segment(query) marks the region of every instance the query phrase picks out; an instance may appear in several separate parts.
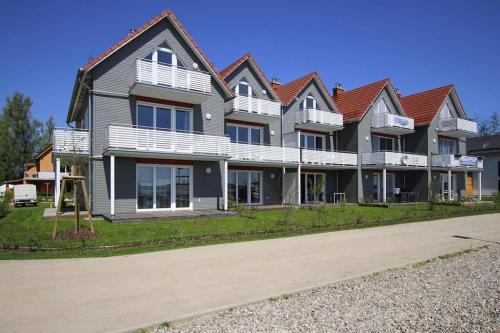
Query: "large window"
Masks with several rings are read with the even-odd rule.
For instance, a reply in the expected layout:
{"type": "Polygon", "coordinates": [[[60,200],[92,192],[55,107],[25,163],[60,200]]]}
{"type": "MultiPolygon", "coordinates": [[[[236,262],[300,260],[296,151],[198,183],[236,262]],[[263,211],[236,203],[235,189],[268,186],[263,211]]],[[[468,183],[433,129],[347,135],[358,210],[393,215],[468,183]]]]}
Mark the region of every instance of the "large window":
{"type": "Polygon", "coordinates": [[[321,173],[301,173],[301,203],[307,203],[325,201],[325,175],[321,173]]]}
{"type": "Polygon", "coordinates": [[[253,88],[252,87],[245,79],[242,79],[234,88],[235,91],[237,95],[242,96],[247,96],[256,97],[256,95],[253,88]]]}
{"type": "Polygon", "coordinates": [[[153,51],[146,55],[144,59],[151,60],[152,62],[170,65],[179,67],[184,68],[184,66],[177,56],[169,46],[164,42],[153,49],[153,51]]]}
{"type": "Polygon", "coordinates": [[[453,117],[449,106],[448,103],[446,103],[440,113],[440,119],[448,119],[453,117]]]}
{"type": "Polygon", "coordinates": [[[395,143],[395,139],[393,138],[387,137],[383,137],[376,135],[372,135],[372,151],[394,151],[396,150],[395,143]]]}
{"type": "Polygon", "coordinates": [[[438,140],[439,144],[439,153],[442,154],[453,154],[457,153],[457,143],[455,140],[443,138],[439,138],[438,140]]]}
{"type": "Polygon", "coordinates": [[[302,102],[300,105],[300,108],[303,109],[318,109],[318,106],[316,100],[312,95],[308,95],[302,102]]]}
{"type": "Polygon", "coordinates": [[[174,130],[186,132],[190,132],[192,128],[192,115],[190,110],[171,107],[157,106],[142,104],[137,104],[137,110],[136,125],[139,127],[160,129],[161,130],[174,130]]]}
{"type": "Polygon", "coordinates": [[[137,210],[172,209],[191,208],[192,195],[191,182],[191,168],[187,167],[181,167],[157,165],[149,165],[141,164],[137,166],[137,210]],[[171,181],[175,178],[175,182],[171,181]]]}
{"type": "Polygon", "coordinates": [[[232,124],[226,124],[226,133],[230,138],[231,142],[238,143],[250,144],[259,145],[263,143],[262,128],[260,127],[247,126],[232,124]]]}
{"type": "Polygon", "coordinates": [[[228,196],[230,201],[241,204],[261,204],[262,188],[262,173],[259,171],[229,171],[228,176],[228,196]]]}
{"type": "Polygon", "coordinates": [[[301,134],[300,137],[300,146],[301,148],[318,150],[324,150],[325,148],[324,141],[325,137],[323,135],[305,134],[301,134]]]}

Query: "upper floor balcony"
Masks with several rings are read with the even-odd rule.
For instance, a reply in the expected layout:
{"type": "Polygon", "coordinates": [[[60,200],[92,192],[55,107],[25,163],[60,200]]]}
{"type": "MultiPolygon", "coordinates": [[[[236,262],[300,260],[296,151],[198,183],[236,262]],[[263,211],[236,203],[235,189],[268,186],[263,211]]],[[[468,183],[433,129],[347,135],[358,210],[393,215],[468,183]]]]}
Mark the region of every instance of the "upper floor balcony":
{"type": "Polygon", "coordinates": [[[462,168],[467,169],[471,168],[476,169],[483,169],[483,160],[477,157],[473,156],[469,156],[457,154],[442,154],[438,155],[431,155],[431,166],[437,168],[462,168]]]}
{"type": "Polygon", "coordinates": [[[192,70],[145,59],[137,59],[135,68],[134,83],[131,88],[130,93],[136,95],[184,102],[194,104],[198,104],[206,100],[211,94],[211,77],[209,73],[197,70],[192,70]]]}
{"type": "Polygon", "coordinates": [[[56,128],[53,133],[53,154],[88,154],[90,145],[89,142],[89,134],[88,130],[81,129],[65,128],[56,128]]]}
{"type": "Polygon", "coordinates": [[[274,118],[279,118],[281,115],[281,103],[249,96],[236,96],[235,98],[228,102],[230,107],[229,112],[226,112],[226,118],[230,119],[255,122],[260,123],[267,123],[274,118]]]}
{"type": "Polygon", "coordinates": [[[341,114],[329,111],[325,111],[314,109],[303,109],[305,110],[296,111],[295,116],[295,123],[296,128],[315,130],[325,131],[325,130],[330,132],[339,130],[343,128],[343,115],[341,114]]]}
{"type": "MultiPolygon", "coordinates": [[[[44,180],[55,180],[55,172],[51,171],[45,171],[43,172],[37,172],[30,176],[29,174],[25,172],[25,178],[35,179],[44,180]]],[[[60,175],[63,176],[68,176],[71,174],[68,172],[61,172],[60,175]]]]}
{"type": "Polygon", "coordinates": [[[386,151],[382,151],[378,152],[368,152],[362,154],[362,166],[378,166],[382,167],[387,166],[408,168],[409,167],[423,168],[427,167],[428,163],[427,156],[425,155],[416,154],[400,152],[386,151]]]}
{"type": "Polygon", "coordinates": [[[357,154],[355,153],[342,152],[332,151],[312,150],[308,149],[302,149],[302,163],[311,165],[332,166],[357,166],[357,154]]]}
{"type": "Polygon", "coordinates": [[[438,133],[451,137],[459,138],[464,137],[469,138],[467,137],[472,137],[477,136],[478,130],[476,122],[470,120],[459,118],[446,118],[442,119],[439,119],[438,126],[438,133]]]}
{"type": "Polygon", "coordinates": [[[300,164],[300,149],[287,147],[263,145],[257,145],[242,143],[230,143],[229,153],[231,157],[230,161],[249,162],[257,162],[269,164],[300,164]]]}
{"type": "Polygon", "coordinates": [[[105,141],[105,148],[106,153],[113,153],[123,156],[161,156],[170,155],[176,158],[182,158],[199,160],[220,159],[228,158],[230,138],[223,136],[211,135],[200,133],[173,131],[169,129],[165,129],[144,127],[139,127],[132,125],[125,125],[113,124],[108,126],[105,141]]]}
{"type": "Polygon", "coordinates": [[[371,128],[377,132],[392,135],[400,135],[412,133],[414,132],[414,119],[386,112],[385,113],[373,114],[371,128]]]}

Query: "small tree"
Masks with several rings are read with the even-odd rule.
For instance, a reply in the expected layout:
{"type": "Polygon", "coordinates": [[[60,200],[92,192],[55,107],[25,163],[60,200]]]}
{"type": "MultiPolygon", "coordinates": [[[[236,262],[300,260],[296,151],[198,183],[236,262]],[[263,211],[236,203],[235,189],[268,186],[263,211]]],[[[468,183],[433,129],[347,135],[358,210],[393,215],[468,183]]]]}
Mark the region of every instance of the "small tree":
{"type": "Polygon", "coordinates": [[[499,133],[500,129],[500,120],[498,115],[497,112],[493,112],[493,113],[490,117],[490,131],[492,135],[497,134],[499,133]]]}
{"type": "Polygon", "coordinates": [[[478,132],[479,136],[485,136],[490,135],[490,131],[488,121],[484,120],[483,120],[479,122],[478,132]]]}

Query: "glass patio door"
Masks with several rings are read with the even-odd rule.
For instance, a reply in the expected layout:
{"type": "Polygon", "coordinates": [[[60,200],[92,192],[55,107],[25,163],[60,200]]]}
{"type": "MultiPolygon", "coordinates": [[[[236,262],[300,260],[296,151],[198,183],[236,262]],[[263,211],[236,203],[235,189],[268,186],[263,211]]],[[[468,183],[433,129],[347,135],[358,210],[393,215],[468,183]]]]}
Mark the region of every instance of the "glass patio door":
{"type": "Polygon", "coordinates": [[[317,173],[301,173],[301,203],[321,202],[325,202],[325,188],[324,175],[317,173]]]}

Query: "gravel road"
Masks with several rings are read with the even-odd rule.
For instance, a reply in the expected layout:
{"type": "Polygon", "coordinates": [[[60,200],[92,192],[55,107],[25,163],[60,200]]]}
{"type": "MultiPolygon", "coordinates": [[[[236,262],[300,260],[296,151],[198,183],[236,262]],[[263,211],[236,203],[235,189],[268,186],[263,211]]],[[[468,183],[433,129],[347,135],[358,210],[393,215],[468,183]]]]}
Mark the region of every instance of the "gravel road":
{"type": "Polygon", "coordinates": [[[319,288],[303,293],[260,302],[202,317],[186,322],[176,324],[172,327],[159,327],[152,329],[154,333],[187,332],[500,332],[500,245],[493,244],[480,250],[399,269],[392,270],[346,282],[319,288]]]}

